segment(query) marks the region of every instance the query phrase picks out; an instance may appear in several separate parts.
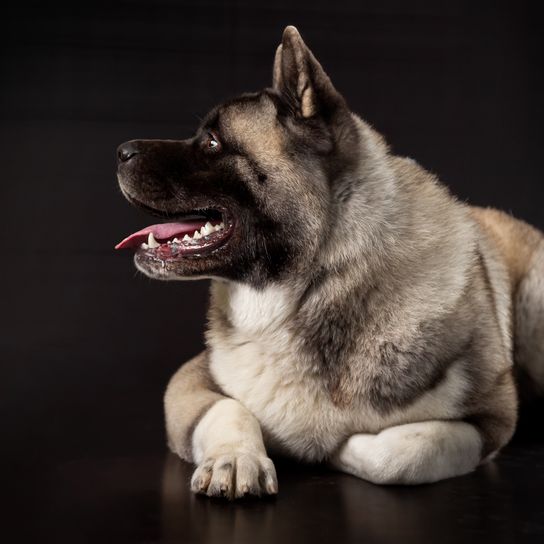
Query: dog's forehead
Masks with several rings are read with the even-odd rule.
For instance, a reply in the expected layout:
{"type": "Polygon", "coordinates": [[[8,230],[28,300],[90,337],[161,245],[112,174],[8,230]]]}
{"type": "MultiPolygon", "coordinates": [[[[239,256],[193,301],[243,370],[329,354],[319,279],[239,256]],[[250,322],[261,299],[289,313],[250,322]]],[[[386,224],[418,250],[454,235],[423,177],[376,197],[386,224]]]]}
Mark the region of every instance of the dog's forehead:
{"type": "Polygon", "coordinates": [[[218,116],[219,128],[233,136],[244,136],[248,131],[252,132],[265,125],[269,125],[275,122],[276,116],[276,109],[274,104],[270,98],[264,93],[254,93],[256,94],[243,95],[220,106],[218,112],[218,116]]]}
{"type": "Polygon", "coordinates": [[[217,111],[217,126],[220,136],[232,141],[253,155],[261,155],[261,151],[265,151],[268,157],[275,156],[280,153],[283,148],[282,130],[277,119],[277,111],[274,101],[265,93],[257,93],[250,95],[244,95],[220,106],[217,111]]]}

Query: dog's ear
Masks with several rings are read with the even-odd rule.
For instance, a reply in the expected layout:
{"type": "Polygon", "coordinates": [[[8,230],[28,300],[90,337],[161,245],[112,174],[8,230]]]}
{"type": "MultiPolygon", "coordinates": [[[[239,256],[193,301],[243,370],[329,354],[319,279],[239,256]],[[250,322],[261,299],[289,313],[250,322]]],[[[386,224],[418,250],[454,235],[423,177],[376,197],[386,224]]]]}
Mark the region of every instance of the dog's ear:
{"type": "Polygon", "coordinates": [[[283,32],[282,43],[276,51],[273,70],[273,87],[283,95],[297,115],[303,118],[308,118],[318,115],[331,115],[336,108],[346,105],[343,98],[336,90],[330,79],[312,53],[305,44],[295,26],[287,26],[283,32]]]}

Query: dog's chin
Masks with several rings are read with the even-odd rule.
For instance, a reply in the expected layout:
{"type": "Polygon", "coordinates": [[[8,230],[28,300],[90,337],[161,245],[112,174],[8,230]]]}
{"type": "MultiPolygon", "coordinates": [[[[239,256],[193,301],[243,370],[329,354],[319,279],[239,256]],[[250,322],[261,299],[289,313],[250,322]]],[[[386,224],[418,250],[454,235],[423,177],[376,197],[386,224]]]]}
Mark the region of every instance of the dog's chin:
{"type": "Polygon", "coordinates": [[[206,279],[218,277],[217,274],[203,270],[193,270],[171,263],[167,263],[160,261],[154,261],[135,253],[134,262],[137,270],[146,276],[154,280],[173,281],[180,281],[206,279]]]}

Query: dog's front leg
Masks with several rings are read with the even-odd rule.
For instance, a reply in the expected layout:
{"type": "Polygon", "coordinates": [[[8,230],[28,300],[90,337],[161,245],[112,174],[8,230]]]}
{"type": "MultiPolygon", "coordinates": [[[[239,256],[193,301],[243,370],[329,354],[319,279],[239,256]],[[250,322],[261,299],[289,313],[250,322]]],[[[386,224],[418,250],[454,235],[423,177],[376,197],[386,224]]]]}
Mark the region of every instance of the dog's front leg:
{"type": "Polygon", "coordinates": [[[206,353],[204,352],[181,367],[171,379],[165,395],[165,409],[169,447],[181,457],[198,465],[190,483],[194,492],[231,498],[247,495],[276,494],[278,488],[274,465],[267,456],[259,423],[253,414],[237,401],[220,393],[208,370],[206,353]]]}
{"type": "Polygon", "coordinates": [[[349,438],[331,460],[333,467],[377,484],[418,484],[434,482],[443,479],[465,474],[475,469],[481,460],[483,442],[479,430],[471,424],[459,421],[428,421],[391,427],[375,435],[369,434],[355,434],[349,438]]]}

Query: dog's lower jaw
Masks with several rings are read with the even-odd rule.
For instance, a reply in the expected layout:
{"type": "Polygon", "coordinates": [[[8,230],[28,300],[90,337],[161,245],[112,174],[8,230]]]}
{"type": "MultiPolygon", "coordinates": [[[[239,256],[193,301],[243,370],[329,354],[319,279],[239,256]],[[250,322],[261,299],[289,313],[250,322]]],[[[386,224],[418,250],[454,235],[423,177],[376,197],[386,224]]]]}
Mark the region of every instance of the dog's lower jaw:
{"type": "Polygon", "coordinates": [[[180,274],[177,270],[173,270],[171,266],[167,262],[158,260],[153,262],[148,260],[144,261],[139,259],[139,255],[137,252],[134,257],[134,265],[138,271],[151,279],[165,281],[188,281],[206,279],[210,279],[223,280],[219,277],[212,274],[202,273],[196,273],[184,275],[180,274]]]}
{"type": "Polygon", "coordinates": [[[482,439],[478,430],[470,424],[459,421],[427,421],[391,427],[375,435],[367,434],[355,434],[348,439],[331,460],[331,465],[335,468],[377,484],[424,484],[466,474],[474,470],[481,461],[482,439]]]}
{"type": "Polygon", "coordinates": [[[278,490],[277,479],[274,464],[267,456],[259,423],[253,415],[236,400],[225,397],[210,408],[195,429],[192,442],[194,462],[198,465],[191,480],[192,492],[205,494],[209,496],[224,497],[231,499],[252,495],[256,496],[277,494],[278,490]]]}

